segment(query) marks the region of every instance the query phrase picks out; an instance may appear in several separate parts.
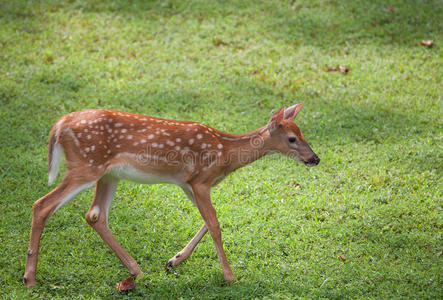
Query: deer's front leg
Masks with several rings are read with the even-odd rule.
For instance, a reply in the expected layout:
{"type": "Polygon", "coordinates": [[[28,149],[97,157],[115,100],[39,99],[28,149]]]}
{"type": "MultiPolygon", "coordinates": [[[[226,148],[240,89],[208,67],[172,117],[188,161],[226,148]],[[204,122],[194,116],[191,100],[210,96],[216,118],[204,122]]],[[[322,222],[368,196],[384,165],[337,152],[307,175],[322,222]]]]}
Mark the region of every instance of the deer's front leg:
{"type": "Polygon", "coordinates": [[[165,269],[179,265],[191,255],[197,245],[201,240],[208,230],[206,224],[204,224],[197,233],[185,247],[179,252],[170,259],[168,261],[166,264],[165,269]]]}
{"type": "Polygon", "coordinates": [[[196,184],[192,186],[194,194],[196,204],[205,223],[214,241],[215,245],[221,264],[225,280],[232,281],[234,278],[231,268],[227,260],[223,247],[220,227],[219,222],[216,215],[216,212],[211,202],[210,197],[210,186],[202,184],[196,184]]]}

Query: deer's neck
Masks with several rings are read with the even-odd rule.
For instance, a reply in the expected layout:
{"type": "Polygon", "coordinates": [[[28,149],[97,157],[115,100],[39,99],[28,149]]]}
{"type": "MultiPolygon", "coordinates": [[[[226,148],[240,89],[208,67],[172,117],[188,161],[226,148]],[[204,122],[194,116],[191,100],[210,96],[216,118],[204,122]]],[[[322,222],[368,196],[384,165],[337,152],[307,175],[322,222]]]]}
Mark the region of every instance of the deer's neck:
{"type": "Polygon", "coordinates": [[[224,133],[221,137],[226,143],[226,152],[225,163],[227,166],[228,173],[244,166],[256,160],[269,153],[274,152],[270,144],[270,134],[265,126],[253,131],[242,134],[232,134],[224,133]]]}

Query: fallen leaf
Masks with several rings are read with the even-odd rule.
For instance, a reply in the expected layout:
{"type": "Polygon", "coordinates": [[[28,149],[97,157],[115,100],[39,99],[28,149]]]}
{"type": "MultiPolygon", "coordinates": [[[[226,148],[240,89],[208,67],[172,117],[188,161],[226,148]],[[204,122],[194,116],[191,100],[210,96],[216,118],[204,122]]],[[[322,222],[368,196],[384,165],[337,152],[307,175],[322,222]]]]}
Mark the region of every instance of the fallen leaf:
{"type": "Polygon", "coordinates": [[[392,7],[388,6],[386,6],[385,9],[386,11],[393,12],[394,10],[392,7]]]}
{"type": "Polygon", "coordinates": [[[342,262],[346,262],[346,258],[344,258],[341,254],[339,257],[342,262]]]}
{"type": "Polygon", "coordinates": [[[73,202],[73,205],[77,207],[80,207],[81,209],[82,206],[75,202],[73,202]]]}
{"type": "Polygon", "coordinates": [[[300,189],[302,187],[298,184],[296,184],[295,187],[295,189],[300,189]]]}
{"type": "Polygon", "coordinates": [[[349,68],[345,66],[339,65],[336,67],[328,67],[327,70],[329,72],[340,72],[344,74],[347,74],[349,72],[349,68]]]}
{"type": "Polygon", "coordinates": [[[432,48],[434,43],[434,41],[432,40],[422,40],[421,43],[421,45],[426,46],[430,48],[432,48]]]}
{"type": "Polygon", "coordinates": [[[135,288],[135,282],[133,277],[131,276],[129,277],[123,281],[116,284],[116,287],[119,292],[126,291],[135,288]]]}

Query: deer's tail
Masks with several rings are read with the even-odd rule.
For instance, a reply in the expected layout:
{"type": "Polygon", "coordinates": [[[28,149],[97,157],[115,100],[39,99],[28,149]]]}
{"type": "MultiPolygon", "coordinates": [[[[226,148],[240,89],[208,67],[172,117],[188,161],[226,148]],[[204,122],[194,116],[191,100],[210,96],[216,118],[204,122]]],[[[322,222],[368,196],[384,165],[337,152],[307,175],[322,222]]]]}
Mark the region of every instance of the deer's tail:
{"type": "Polygon", "coordinates": [[[56,179],[59,172],[62,154],[64,153],[62,145],[59,142],[60,129],[62,121],[58,121],[52,129],[50,133],[49,143],[48,148],[48,184],[53,184],[56,179]]]}

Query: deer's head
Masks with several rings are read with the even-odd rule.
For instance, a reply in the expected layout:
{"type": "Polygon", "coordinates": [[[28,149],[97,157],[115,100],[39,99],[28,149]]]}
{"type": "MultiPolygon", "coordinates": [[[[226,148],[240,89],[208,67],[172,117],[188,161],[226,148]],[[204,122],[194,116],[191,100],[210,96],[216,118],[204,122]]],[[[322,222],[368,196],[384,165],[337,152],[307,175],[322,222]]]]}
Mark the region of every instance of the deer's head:
{"type": "Polygon", "coordinates": [[[307,142],[298,126],[294,122],[295,117],[301,109],[304,103],[304,101],[286,109],[282,107],[280,110],[273,114],[269,121],[267,126],[270,134],[270,139],[274,149],[279,152],[288,156],[288,157],[302,161],[306,166],[313,166],[318,164],[320,160],[310,147],[307,142]]]}

